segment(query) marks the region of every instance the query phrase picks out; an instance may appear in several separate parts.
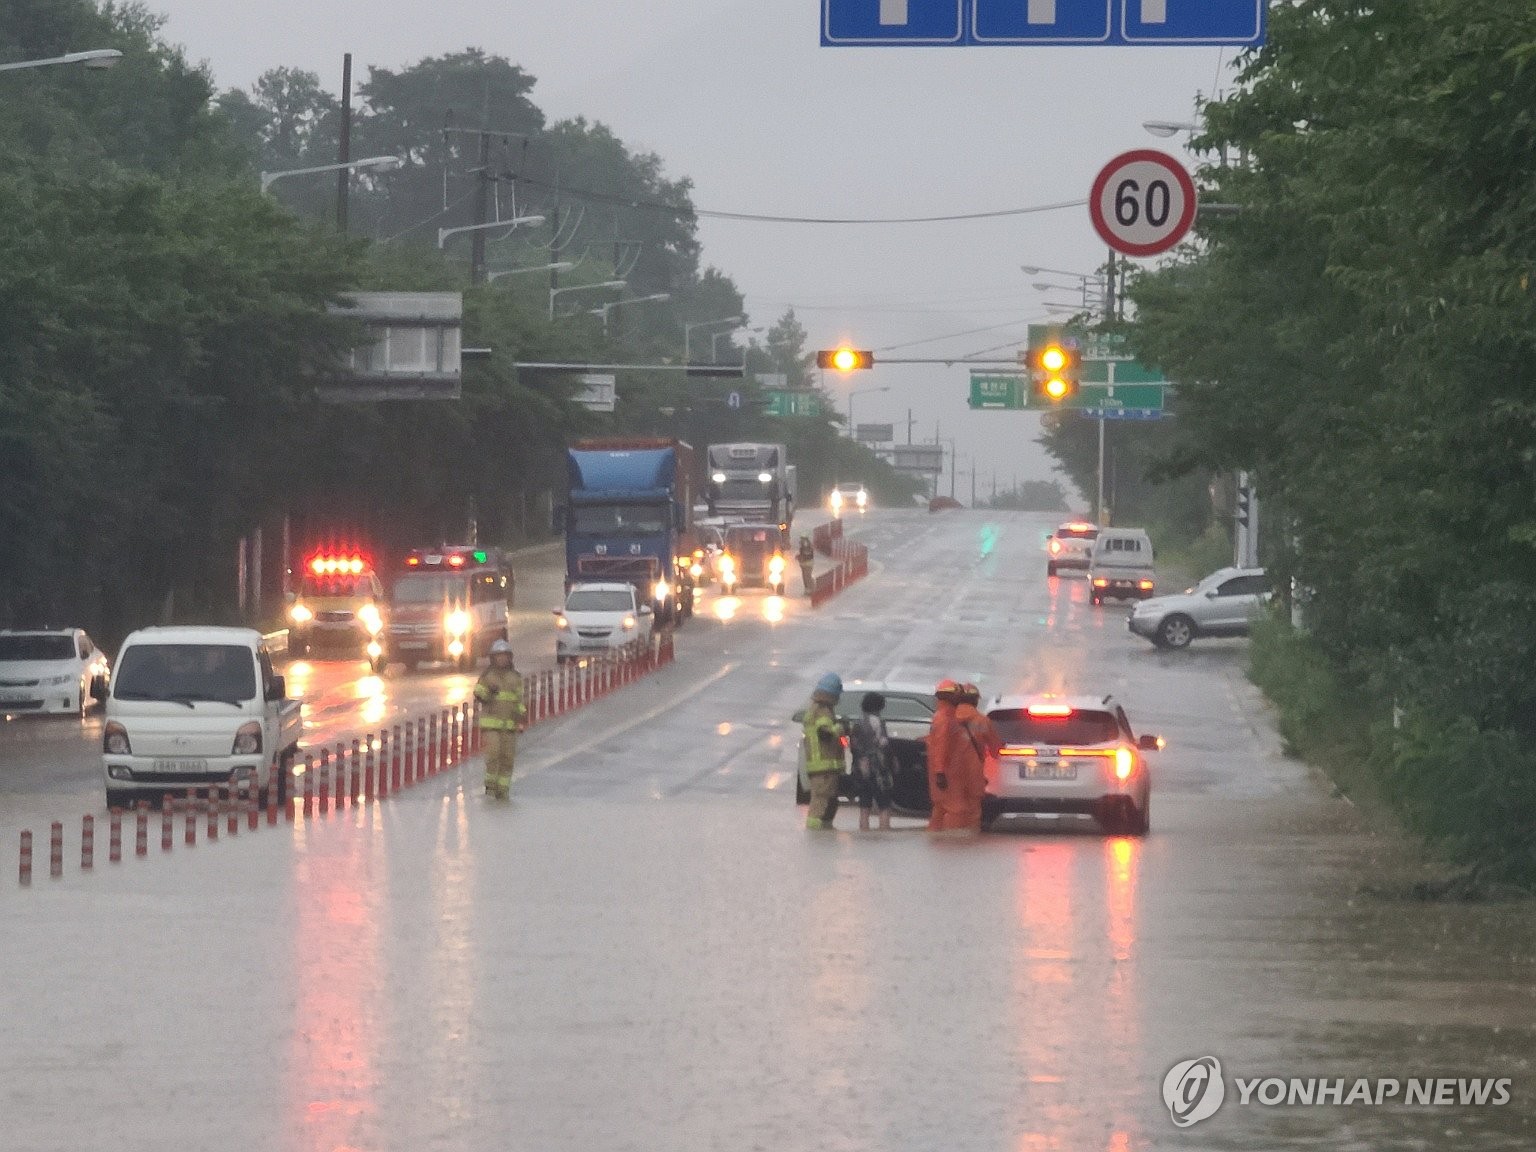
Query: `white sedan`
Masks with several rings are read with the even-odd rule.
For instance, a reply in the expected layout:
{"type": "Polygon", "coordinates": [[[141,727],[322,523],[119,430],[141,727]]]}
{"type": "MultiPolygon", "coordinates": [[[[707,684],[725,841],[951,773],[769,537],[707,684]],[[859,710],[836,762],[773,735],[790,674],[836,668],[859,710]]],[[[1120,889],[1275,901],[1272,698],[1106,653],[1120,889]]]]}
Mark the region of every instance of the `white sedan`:
{"type": "Polygon", "coordinates": [[[83,715],[93,702],[93,683],[105,689],[111,674],[108,659],[81,629],[51,629],[47,630],[0,630],[0,714],[35,713],[83,715]]]}
{"type": "Polygon", "coordinates": [[[563,608],[555,610],[556,622],[557,662],[563,662],[614,653],[637,641],[648,641],[651,635],[654,616],[651,604],[638,602],[633,584],[617,582],[585,582],[571,585],[563,608]]]}

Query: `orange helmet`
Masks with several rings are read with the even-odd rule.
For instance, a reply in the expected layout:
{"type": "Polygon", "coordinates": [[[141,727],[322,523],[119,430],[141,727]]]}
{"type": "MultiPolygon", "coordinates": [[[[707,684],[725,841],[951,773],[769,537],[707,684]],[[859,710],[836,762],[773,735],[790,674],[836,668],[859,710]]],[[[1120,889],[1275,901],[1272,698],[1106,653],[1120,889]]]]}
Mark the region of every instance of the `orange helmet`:
{"type": "Polygon", "coordinates": [[[973,704],[979,703],[981,696],[979,688],[974,684],[968,682],[960,686],[960,694],[961,698],[973,704]]]}
{"type": "Polygon", "coordinates": [[[961,684],[951,679],[947,678],[939,682],[935,690],[935,696],[941,699],[950,698],[958,698],[961,693],[961,684]]]}

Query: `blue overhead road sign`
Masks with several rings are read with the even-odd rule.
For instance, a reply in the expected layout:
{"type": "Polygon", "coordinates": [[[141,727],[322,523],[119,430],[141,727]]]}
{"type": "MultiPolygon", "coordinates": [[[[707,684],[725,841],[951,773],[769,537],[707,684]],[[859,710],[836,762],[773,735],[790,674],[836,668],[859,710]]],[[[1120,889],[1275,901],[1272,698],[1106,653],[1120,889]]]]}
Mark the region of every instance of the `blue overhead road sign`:
{"type": "Polygon", "coordinates": [[[964,38],[964,0],[822,0],[822,45],[868,45],[891,44],[926,45],[961,44],[964,38]]]}
{"type": "Polygon", "coordinates": [[[821,42],[825,46],[933,45],[1185,45],[1257,46],[1264,42],[1268,0],[822,0],[821,42]]]}

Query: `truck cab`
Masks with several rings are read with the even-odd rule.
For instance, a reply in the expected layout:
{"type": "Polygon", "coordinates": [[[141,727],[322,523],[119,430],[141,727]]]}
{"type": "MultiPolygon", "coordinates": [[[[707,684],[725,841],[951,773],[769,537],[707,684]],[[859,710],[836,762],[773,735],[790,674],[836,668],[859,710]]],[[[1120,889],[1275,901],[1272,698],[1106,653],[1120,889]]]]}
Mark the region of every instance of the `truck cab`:
{"type": "Polygon", "coordinates": [[[103,765],[107,805],[126,808],[140,799],[156,799],[191,788],[258,794],[272,784],[280,798],[287,794],[289,775],[301,734],[301,702],[287,698],[285,679],[275,673],[262,635],[253,629],[220,627],[151,627],[131,633],[120,648],[110,686],[101,685],[97,693],[104,700],[103,765]]]}
{"type": "Polygon", "coordinates": [[[471,545],[448,545],[415,550],[408,554],[391,587],[386,660],[402,662],[410,672],[422,663],[449,662],[467,672],[496,639],[506,638],[515,583],[510,565],[500,552],[471,545]]]}

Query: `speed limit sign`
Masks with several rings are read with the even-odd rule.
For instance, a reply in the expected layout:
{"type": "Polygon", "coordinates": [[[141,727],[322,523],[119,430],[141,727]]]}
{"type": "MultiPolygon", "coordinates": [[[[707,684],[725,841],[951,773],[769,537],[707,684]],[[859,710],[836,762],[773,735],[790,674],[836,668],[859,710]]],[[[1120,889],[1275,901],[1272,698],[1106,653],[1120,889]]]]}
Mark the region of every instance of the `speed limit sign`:
{"type": "Polygon", "coordinates": [[[1123,255],[1137,257],[1153,256],[1172,249],[1185,237],[1193,223],[1197,207],[1197,193],[1191,177],[1178,160],[1160,151],[1146,149],[1129,151],[1110,161],[1097,176],[1088,202],[1094,228],[1109,247],[1123,255]]]}

